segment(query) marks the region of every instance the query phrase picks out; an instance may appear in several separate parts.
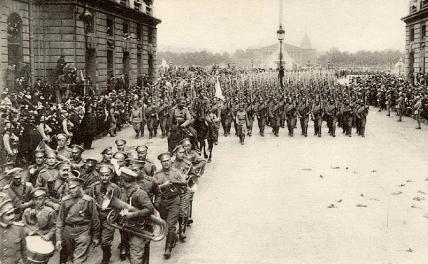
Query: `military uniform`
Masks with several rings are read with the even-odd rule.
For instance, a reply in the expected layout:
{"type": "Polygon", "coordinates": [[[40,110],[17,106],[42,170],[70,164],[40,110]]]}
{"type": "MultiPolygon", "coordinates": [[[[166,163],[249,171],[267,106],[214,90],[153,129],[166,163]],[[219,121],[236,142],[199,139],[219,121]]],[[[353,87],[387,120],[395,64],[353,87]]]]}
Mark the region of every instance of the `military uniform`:
{"type": "MultiPolygon", "coordinates": [[[[114,238],[115,228],[108,224],[106,219],[110,208],[106,210],[99,209],[100,226],[101,242],[100,241],[101,248],[103,252],[103,257],[104,263],[108,263],[111,257],[111,245],[114,238]]],[[[102,205],[105,195],[112,192],[114,197],[121,199],[121,191],[120,187],[113,183],[109,182],[108,184],[100,184],[100,190],[98,193],[94,194],[94,198],[99,205],[102,205]]]]}
{"type": "Polygon", "coordinates": [[[303,101],[303,102],[300,103],[298,107],[298,115],[300,120],[300,124],[302,133],[303,136],[307,137],[308,127],[310,111],[310,107],[308,103],[303,101]]]}
{"type": "Polygon", "coordinates": [[[36,235],[42,236],[46,238],[46,240],[53,241],[55,240],[56,214],[55,210],[50,207],[44,205],[40,208],[27,208],[24,212],[22,218],[22,222],[26,225],[25,229],[27,234],[31,234],[33,233],[36,235]]]}
{"type": "MultiPolygon", "coordinates": [[[[180,193],[179,189],[175,186],[169,186],[165,187],[162,191],[161,201],[159,207],[159,211],[162,219],[166,221],[168,225],[168,233],[165,248],[171,250],[174,246],[177,240],[176,231],[176,227],[178,219],[180,208],[180,193]]],[[[157,184],[161,185],[168,181],[174,182],[177,181],[183,181],[183,179],[179,172],[171,168],[169,171],[162,170],[154,174],[154,178],[157,184]]]]}
{"type": "Polygon", "coordinates": [[[314,121],[314,135],[318,135],[318,137],[321,137],[322,131],[322,125],[323,109],[322,104],[319,102],[315,104],[312,109],[312,113],[314,121]]]}
{"type": "MultiPolygon", "coordinates": [[[[133,186],[122,193],[122,199],[130,204],[137,209],[137,217],[132,218],[128,220],[130,223],[134,222],[139,224],[144,223],[146,217],[150,215],[154,212],[154,208],[147,193],[141,189],[137,186],[133,186]]],[[[130,262],[132,264],[141,264],[144,259],[145,247],[148,240],[140,237],[131,233],[128,234],[129,238],[130,262]]]]}
{"type": "Polygon", "coordinates": [[[150,160],[146,158],[147,159],[143,160],[138,159],[139,161],[143,161],[144,163],[143,168],[142,166],[142,171],[145,175],[150,176],[152,177],[156,171],[156,165],[150,160]]]}
{"type": "Polygon", "coordinates": [[[6,185],[3,189],[3,192],[7,194],[9,198],[12,202],[15,209],[16,219],[17,220],[21,220],[22,214],[26,208],[30,207],[32,204],[32,195],[31,195],[34,190],[34,189],[33,185],[29,182],[25,182],[18,186],[11,184],[6,185]]]}
{"type": "Polygon", "coordinates": [[[33,184],[34,187],[36,184],[37,178],[41,171],[46,168],[46,166],[45,164],[39,165],[35,164],[28,166],[27,181],[33,184]]]}
{"type": "Polygon", "coordinates": [[[54,167],[48,167],[48,166],[42,169],[41,169],[36,181],[36,187],[46,187],[48,182],[51,182],[58,178],[58,169],[57,169],[54,167]]]}
{"type": "Polygon", "coordinates": [[[72,256],[74,264],[85,263],[88,255],[92,237],[99,238],[100,224],[94,199],[87,195],[83,195],[75,198],[69,195],[62,198],[56,225],[56,235],[57,241],[63,241],[63,249],[61,254],[60,252],[60,263],[66,263],[68,256],[72,256]]]}
{"type": "Polygon", "coordinates": [[[296,124],[297,120],[296,111],[297,111],[296,107],[294,103],[288,102],[288,103],[284,105],[284,110],[285,116],[287,121],[288,135],[292,137],[294,136],[294,128],[296,124]]]}
{"type": "Polygon", "coordinates": [[[66,160],[71,160],[71,152],[72,154],[71,148],[65,147],[63,148],[57,148],[57,155],[59,159],[66,160]]]}
{"type": "Polygon", "coordinates": [[[337,119],[336,114],[337,110],[336,106],[333,102],[329,102],[325,108],[325,114],[327,117],[327,123],[329,130],[329,134],[334,137],[337,135],[335,135],[336,127],[336,123],[337,119]]]}
{"type": "Polygon", "coordinates": [[[164,137],[167,135],[168,129],[169,110],[169,105],[165,103],[164,103],[160,105],[158,109],[158,114],[161,132],[162,133],[162,137],[164,137]]]}
{"type": "Polygon", "coordinates": [[[156,123],[158,118],[157,115],[157,107],[154,105],[149,105],[146,109],[146,115],[147,125],[149,132],[149,138],[151,138],[157,134],[156,123]]]}
{"type": "Polygon", "coordinates": [[[256,112],[257,116],[258,125],[261,137],[262,136],[264,136],[264,130],[266,125],[266,121],[268,117],[268,108],[265,102],[261,101],[260,101],[256,108],[256,112]]]}
{"type": "Polygon", "coordinates": [[[24,224],[20,223],[15,223],[8,225],[0,224],[0,263],[5,264],[15,264],[26,263],[25,248],[25,237],[26,237],[24,228],[24,224]]]}
{"type": "Polygon", "coordinates": [[[223,128],[224,136],[226,136],[230,135],[230,132],[232,120],[233,119],[232,108],[230,102],[224,105],[221,112],[221,123],[223,128]]]}

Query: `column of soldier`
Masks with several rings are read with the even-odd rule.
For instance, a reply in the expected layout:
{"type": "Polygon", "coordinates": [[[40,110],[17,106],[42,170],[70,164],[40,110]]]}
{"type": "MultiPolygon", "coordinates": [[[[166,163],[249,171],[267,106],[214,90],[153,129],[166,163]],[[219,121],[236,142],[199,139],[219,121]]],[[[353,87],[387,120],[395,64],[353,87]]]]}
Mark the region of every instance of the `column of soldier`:
{"type": "MultiPolygon", "coordinates": [[[[97,157],[82,158],[83,147],[73,144],[71,148],[66,147],[59,153],[47,147],[35,151],[34,157],[35,163],[26,170],[11,166],[5,168],[8,183],[0,193],[0,227],[2,240],[0,255],[2,263],[16,263],[23,260],[32,263],[47,263],[54,252],[53,244],[59,252],[59,263],[66,263],[71,260],[75,263],[86,263],[92,247],[100,246],[103,252],[101,264],[111,263],[113,237],[118,234],[114,228],[119,228],[121,241],[119,245],[120,260],[130,259],[130,263],[149,263],[150,240],[159,241],[166,237],[164,257],[169,258],[178,240],[184,242],[186,238],[186,228],[193,222],[191,218],[192,202],[197,180],[204,172],[206,161],[193,149],[189,140],[184,138],[172,153],[163,153],[158,156],[162,168],[158,170],[153,162],[147,158],[149,148],[144,145],[127,148],[125,139],[117,139],[115,152],[111,146],[101,152],[102,158],[99,162],[97,157]]],[[[65,135],[59,134],[58,138],[65,139],[65,135]]]]}

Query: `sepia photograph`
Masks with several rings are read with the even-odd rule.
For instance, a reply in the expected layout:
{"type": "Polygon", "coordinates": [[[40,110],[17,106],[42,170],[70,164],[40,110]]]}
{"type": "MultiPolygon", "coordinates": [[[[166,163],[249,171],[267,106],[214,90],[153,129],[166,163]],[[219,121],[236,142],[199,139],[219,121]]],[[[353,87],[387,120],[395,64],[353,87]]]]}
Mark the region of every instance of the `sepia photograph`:
{"type": "Polygon", "coordinates": [[[428,172],[428,51],[427,45],[428,0],[0,0],[0,264],[313,264],[426,264],[428,256],[428,172]]]}

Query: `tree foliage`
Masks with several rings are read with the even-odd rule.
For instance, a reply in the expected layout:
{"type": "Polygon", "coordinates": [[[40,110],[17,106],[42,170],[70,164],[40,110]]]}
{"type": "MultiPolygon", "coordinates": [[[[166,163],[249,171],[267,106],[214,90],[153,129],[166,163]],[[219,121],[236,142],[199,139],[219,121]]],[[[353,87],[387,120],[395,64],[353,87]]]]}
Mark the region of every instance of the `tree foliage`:
{"type": "Polygon", "coordinates": [[[387,66],[393,65],[404,55],[399,51],[394,50],[374,51],[359,51],[354,53],[350,53],[345,51],[343,52],[336,48],[332,48],[327,52],[319,57],[317,61],[321,64],[325,64],[330,63],[334,65],[345,65],[368,66],[382,65],[387,66]]]}

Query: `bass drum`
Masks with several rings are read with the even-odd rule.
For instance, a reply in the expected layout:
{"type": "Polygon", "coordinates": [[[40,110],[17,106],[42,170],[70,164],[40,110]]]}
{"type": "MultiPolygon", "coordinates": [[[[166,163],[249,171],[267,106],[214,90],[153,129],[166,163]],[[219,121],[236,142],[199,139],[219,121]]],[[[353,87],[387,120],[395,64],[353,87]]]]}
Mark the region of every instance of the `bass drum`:
{"type": "Polygon", "coordinates": [[[26,238],[27,260],[31,263],[47,263],[52,256],[53,256],[55,248],[52,242],[43,240],[40,236],[27,236],[26,238]]]}

